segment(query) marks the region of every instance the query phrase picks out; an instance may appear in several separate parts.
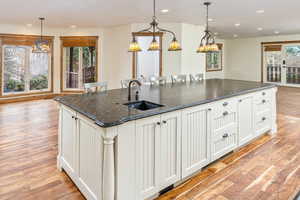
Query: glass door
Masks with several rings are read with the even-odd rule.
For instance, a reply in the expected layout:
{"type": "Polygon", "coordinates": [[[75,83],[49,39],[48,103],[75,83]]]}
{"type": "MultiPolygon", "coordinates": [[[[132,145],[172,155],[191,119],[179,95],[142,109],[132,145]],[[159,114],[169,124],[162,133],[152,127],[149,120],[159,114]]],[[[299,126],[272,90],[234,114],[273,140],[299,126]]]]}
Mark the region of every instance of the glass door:
{"type": "Polygon", "coordinates": [[[296,86],[300,86],[300,44],[290,44],[284,46],[284,53],[283,66],[285,73],[285,84],[288,85],[296,86]]]}
{"type": "Polygon", "coordinates": [[[264,46],[264,66],[263,70],[264,75],[263,80],[264,82],[276,84],[286,86],[300,86],[300,44],[294,44],[285,44],[284,45],[278,44],[264,46]]]}

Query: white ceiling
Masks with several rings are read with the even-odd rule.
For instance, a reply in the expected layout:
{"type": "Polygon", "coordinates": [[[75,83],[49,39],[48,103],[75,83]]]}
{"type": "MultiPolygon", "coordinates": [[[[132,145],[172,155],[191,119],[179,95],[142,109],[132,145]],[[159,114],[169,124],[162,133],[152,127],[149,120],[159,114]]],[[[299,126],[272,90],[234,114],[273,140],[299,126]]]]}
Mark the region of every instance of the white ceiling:
{"type": "MultiPolygon", "coordinates": [[[[53,27],[64,27],[69,28],[70,24],[79,27],[89,27],[112,26],[131,23],[148,22],[151,20],[152,12],[152,0],[44,0],[28,0],[24,1],[16,0],[5,0],[0,7],[0,23],[7,24],[32,24],[36,27],[39,23],[37,19],[40,15],[46,17],[46,25],[53,27]]],[[[213,4],[210,8],[210,16],[214,21],[210,23],[213,31],[219,33],[219,37],[224,38],[232,38],[235,33],[240,37],[248,37],[268,35],[274,35],[274,31],[280,31],[280,34],[289,34],[300,33],[300,0],[212,0],[213,4]],[[257,14],[255,10],[265,10],[264,14],[257,14]],[[237,23],[241,23],[238,28],[233,25],[237,23]],[[260,27],[264,29],[261,32],[256,29],[260,27]]],[[[164,14],[159,12],[158,15],[160,22],[180,22],[204,25],[205,9],[202,4],[204,0],[157,0],[157,10],[168,9],[171,11],[164,14]]]]}

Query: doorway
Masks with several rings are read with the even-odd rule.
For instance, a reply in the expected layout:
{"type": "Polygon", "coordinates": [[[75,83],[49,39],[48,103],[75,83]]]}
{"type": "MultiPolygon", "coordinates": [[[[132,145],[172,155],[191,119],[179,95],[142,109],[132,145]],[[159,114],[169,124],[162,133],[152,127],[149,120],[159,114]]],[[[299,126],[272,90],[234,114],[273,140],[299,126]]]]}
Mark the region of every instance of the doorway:
{"type": "Polygon", "coordinates": [[[284,86],[289,86],[300,87],[300,41],[298,42],[292,42],[265,44],[263,46],[263,66],[262,70],[263,74],[263,82],[276,84],[284,86]]]}

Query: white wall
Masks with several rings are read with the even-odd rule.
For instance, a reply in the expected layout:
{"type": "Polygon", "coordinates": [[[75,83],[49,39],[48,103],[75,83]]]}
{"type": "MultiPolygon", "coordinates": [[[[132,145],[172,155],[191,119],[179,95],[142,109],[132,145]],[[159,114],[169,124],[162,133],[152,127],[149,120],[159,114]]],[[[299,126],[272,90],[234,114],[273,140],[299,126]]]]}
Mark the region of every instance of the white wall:
{"type": "Polygon", "coordinates": [[[225,77],[227,78],[243,80],[257,81],[261,81],[261,42],[266,42],[287,41],[300,40],[300,34],[298,35],[283,35],[263,37],[250,38],[242,39],[238,39],[226,40],[226,64],[225,77]]]}

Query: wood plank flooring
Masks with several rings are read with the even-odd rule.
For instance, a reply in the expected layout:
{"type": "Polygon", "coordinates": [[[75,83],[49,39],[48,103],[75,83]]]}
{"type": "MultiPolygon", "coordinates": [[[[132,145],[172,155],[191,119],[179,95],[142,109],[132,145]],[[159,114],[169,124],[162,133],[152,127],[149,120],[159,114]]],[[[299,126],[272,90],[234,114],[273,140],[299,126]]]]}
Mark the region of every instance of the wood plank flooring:
{"type": "MultiPolygon", "coordinates": [[[[292,199],[300,189],[300,88],[280,88],[278,95],[278,134],[272,138],[266,135],[236,152],[209,166],[191,179],[160,197],[156,200],[169,200],[173,199],[182,200],[203,200],[207,199],[220,200],[246,200],[250,199],[267,200],[285,200],[292,199]]],[[[68,177],[56,169],[58,114],[57,104],[51,100],[40,100],[27,102],[6,104],[0,105],[0,199],[24,200],[31,199],[67,199],[74,200],[85,199],[68,177]]]]}

